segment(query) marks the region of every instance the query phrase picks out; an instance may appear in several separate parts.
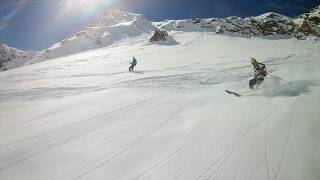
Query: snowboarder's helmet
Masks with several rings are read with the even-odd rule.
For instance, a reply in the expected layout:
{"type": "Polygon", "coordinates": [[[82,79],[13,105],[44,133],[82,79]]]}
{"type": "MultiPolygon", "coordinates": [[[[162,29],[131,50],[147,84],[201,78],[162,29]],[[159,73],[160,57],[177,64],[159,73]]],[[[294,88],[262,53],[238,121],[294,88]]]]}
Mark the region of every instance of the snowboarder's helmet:
{"type": "Polygon", "coordinates": [[[258,63],[257,62],[255,58],[251,57],[250,60],[251,58],[251,63],[254,64],[258,63]]]}

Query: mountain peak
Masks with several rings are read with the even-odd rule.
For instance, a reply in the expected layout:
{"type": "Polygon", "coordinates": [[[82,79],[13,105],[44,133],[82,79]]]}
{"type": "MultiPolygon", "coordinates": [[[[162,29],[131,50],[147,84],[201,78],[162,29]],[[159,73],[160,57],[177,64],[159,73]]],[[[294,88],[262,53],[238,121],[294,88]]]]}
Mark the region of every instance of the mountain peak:
{"type": "Polygon", "coordinates": [[[318,13],[316,14],[320,15],[320,5],[318,5],[318,6],[310,10],[312,11],[309,12],[314,13],[318,13]]]}
{"type": "Polygon", "coordinates": [[[278,21],[281,20],[291,20],[291,18],[281,14],[273,12],[269,12],[265,13],[261,15],[256,17],[258,19],[273,19],[278,21]]]}
{"type": "Polygon", "coordinates": [[[134,21],[138,19],[139,18],[144,18],[143,15],[139,14],[136,14],[119,10],[109,10],[101,16],[96,19],[90,26],[110,26],[115,25],[119,23],[134,21]]]}
{"type": "Polygon", "coordinates": [[[140,14],[136,14],[119,10],[108,10],[107,12],[98,18],[91,24],[85,28],[81,31],[77,32],[71,37],[65,39],[60,42],[55,44],[49,48],[41,52],[31,61],[28,63],[34,63],[60,57],[65,56],[83,51],[104,47],[129,40],[129,39],[145,34],[149,34],[156,28],[140,14]]]}

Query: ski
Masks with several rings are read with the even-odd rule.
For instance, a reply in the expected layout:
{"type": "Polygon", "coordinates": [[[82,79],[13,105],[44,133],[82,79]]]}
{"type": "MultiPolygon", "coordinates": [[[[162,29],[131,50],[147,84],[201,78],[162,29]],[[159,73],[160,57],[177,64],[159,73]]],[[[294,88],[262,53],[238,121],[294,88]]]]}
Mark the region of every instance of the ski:
{"type": "Polygon", "coordinates": [[[238,93],[227,90],[224,90],[229,94],[231,94],[237,96],[237,97],[241,97],[242,95],[238,93]]]}

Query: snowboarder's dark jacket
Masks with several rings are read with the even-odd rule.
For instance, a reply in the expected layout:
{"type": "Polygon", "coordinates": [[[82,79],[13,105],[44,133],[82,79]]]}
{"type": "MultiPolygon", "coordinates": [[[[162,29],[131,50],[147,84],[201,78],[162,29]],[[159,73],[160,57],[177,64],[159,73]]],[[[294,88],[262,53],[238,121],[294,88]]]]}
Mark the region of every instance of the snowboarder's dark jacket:
{"type": "Polygon", "coordinates": [[[132,63],[129,63],[133,66],[135,66],[137,63],[136,59],[134,57],[132,63]]]}
{"type": "Polygon", "coordinates": [[[267,74],[266,69],[264,64],[257,62],[254,66],[254,75],[255,73],[254,78],[257,79],[264,79],[264,78],[267,74]]]}

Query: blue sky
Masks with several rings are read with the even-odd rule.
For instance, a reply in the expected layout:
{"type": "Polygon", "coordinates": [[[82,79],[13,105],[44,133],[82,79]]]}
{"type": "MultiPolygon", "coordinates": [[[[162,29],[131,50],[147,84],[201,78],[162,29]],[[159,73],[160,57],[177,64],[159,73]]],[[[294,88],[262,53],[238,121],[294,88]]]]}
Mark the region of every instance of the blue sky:
{"type": "Polygon", "coordinates": [[[201,18],[215,17],[238,16],[242,17],[259,15],[263,13],[271,11],[281,13],[293,17],[299,15],[320,4],[320,0],[0,0],[0,43],[4,43],[12,47],[24,50],[39,50],[44,49],[61,40],[65,37],[75,32],[101,14],[109,9],[118,9],[143,14],[148,20],[157,21],[167,19],[180,19],[200,17],[201,18]]]}

